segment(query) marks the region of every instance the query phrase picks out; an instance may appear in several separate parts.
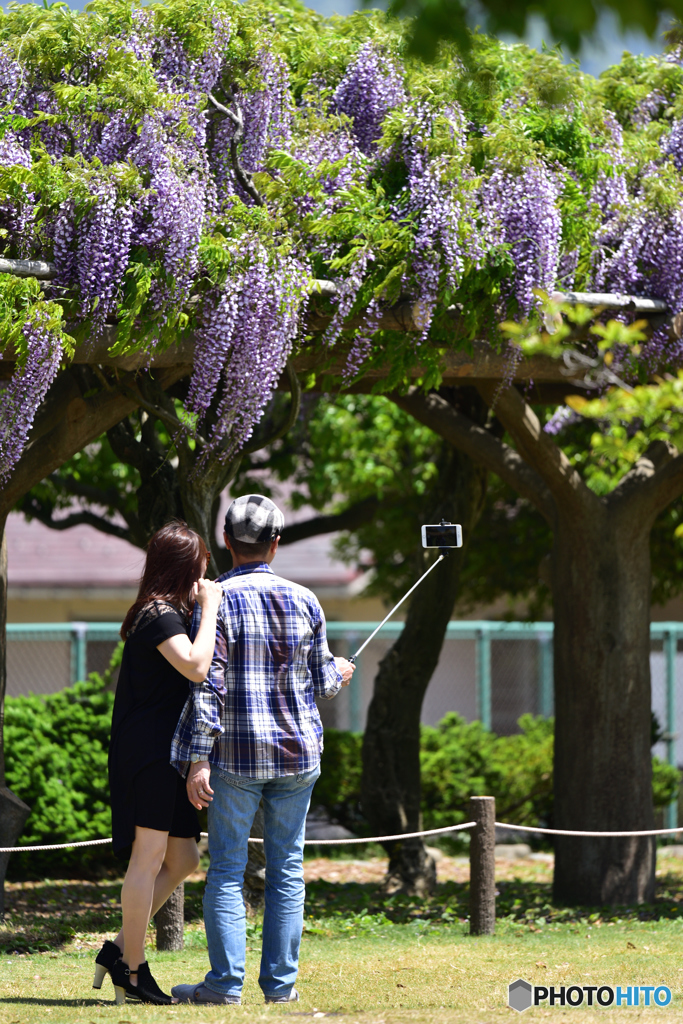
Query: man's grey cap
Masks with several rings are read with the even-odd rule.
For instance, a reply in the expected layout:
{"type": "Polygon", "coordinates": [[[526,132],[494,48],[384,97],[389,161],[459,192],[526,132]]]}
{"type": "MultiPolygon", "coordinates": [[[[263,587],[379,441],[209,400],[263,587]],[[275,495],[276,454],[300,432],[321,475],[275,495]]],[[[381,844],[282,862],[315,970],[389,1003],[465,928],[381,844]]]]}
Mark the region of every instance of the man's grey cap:
{"type": "Polygon", "coordinates": [[[225,530],[229,537],[241,542],[258,544],[272,541],[281,534],[284,527],[284,515],[275,503],[267,497],[255,493],[235,499],[228,509],[225,519],[225,530]]]}

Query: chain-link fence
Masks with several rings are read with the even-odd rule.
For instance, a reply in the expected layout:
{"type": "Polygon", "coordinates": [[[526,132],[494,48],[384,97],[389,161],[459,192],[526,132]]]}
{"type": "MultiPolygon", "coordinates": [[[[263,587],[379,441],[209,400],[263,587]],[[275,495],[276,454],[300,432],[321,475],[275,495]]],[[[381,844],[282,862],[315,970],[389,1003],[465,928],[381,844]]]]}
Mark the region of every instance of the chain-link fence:
{"type": "Polygon", "coordinates": [[[12,623],[7,625],[7,693],[12,696],[26,693],[49,694],[59,690],[94,671],[103,672],[108,666],[113,652],[119,640],[120,623],[97,623],[71,622],[67,623],[12,623]]]}
{"type": "MultiPolygon", "coordinates": [[[[525,713],[552,715],[552,623],[505,623],[485,621],[450,623],[439,662],[424,699],[423,723],[436,724],[448,711],[456,711],[469,721],[478,718],[500,735],[516,732],[519,717],[525,713]]],[[[104,671],[119,639],[119,623],[8,624],[8,694],[43,693],[55,692],[92,671],[104,671]]],[[[663,735],[654,752],[675,763],[676,737],[683,734],[683,700],[676,702],[676,679],[683,676],[683,623],[652,623],[652,706],[663,735]]],[[[360,656],[352,683],[332,702],[321,701],[322,720],[329,727],[363,731],[378,665],[402,629],[402,622],[390,622],[360,656]]],[[[328,622],[328,633],[332,652],[349,657],[377,624],[370,622],[328,622]]]]}

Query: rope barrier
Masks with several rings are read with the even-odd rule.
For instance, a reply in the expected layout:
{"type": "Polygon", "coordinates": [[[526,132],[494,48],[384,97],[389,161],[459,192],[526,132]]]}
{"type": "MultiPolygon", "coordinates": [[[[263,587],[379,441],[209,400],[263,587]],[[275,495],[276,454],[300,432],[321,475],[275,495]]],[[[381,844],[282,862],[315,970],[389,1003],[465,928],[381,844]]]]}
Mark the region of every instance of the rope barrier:
{"type": "MultiPolygon", "coordinates": [[[[336,839],[306,839],[304,845],[361,844],[399,840],[410,838],[440,834],[472,828],[476,823],[472,821],[461,824],[437,829],[379,837],[355,837],[336,839]]],[[[9,848],[0,848],[0,854],[21,852],[66,849],[111,843],[113,838],[109,838],[70,843],[35,846],[24,846],[9,848]]],[[[263,838],[249,837],[249,841],[263,843],[263,838]]],[[[201,838],[208,838],[208,833],[200,832],[201,838]]]]}
{"type": "MultiPolygon", "coordinates": [[[[554,835],[603,838],[650,836],[665,835],[683,832],[683,827],[653,830],[598,832],[594,831],[563,830],[495,822],[495,827],[527,832],[554,835]]],[[[471,821],[466,823],[429,830],[375,837],[355,837],[331,839],[306,839],[303,845],[343,845],[377,843],[443,834],[468,829],[474,826],[477,822],[471,821]]],[[[86,841],[43,845],[0,848],[0,854],[11,853],[47,851],[99,845],[111,843],[111,838],[86,841]]],[[[248,837],[250,842],[264,843],[262,838],[248,837]]],[[[201,838],[207,838],[209,833],[201,832],[201,838]]]]}
{"type": "Polygon", "coordinates": [[[54,844],[31,846],[25,846],[10,848],[0,848],[0,854],[5,853],[12,853],[28,851],[46,851],[106,844],[113,842],[111,836],[110,838],[60,844],[54,844]]]}
{"type": "Polygon", "coordinates": [[[600,832],[596,831],[589,831],[567,830],[515,825],[498,822],[494,822],[496,827],[528,832],[556,835],[605,838],[620,837],[652,836],[683,832],[683,827],[653,830],[600,832]]]}

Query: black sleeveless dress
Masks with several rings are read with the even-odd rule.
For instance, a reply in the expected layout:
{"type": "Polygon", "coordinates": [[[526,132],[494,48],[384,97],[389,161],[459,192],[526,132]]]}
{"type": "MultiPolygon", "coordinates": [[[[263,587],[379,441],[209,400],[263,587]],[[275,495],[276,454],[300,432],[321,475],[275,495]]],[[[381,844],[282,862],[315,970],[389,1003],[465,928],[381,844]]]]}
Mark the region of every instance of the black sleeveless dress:
{"type": "Polygon", "coordinates": [[[187,798],[185,781],[170,763],[171,742],[189,691],[189,681],[168,662],[156,648],[169,637],[189,633],[187,622],[178,610],[166,602],[154,601],[141,609],[126,640],[114,702],[109,759],[109,773],[114,854],[122,858],[129,857],[136,825],[169,833],[173,836],[199,839],[198,815],[187,798]]]}

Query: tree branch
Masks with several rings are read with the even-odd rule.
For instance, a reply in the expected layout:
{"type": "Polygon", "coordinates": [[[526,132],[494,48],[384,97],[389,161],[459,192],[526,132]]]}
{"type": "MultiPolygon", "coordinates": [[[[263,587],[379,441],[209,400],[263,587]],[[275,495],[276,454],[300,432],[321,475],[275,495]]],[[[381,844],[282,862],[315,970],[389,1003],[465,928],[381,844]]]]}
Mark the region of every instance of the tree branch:
{"type": "Polygon", "coordinates": [[[669,504],[683,493],[683,455],[679,453],[673,444],[664,440],[657,440],[650,445],[638,460],[633,468],[627,473],[607,499],[608,503],[617,506],[629,506],[630,510],[637,504],[639,511],[639,516],[643,521],[651,524],[659,513],[669,504]]]}
{"type": "Polygon", "coordinates": [[[530,500],[552,526],[555,520],[556,508],[551,492],[534,468],[528,465],[516,451],[454,409],[445,399],[434,393],[426,394],[419,388],[413,387],[404,395],[393,393],[388,396],[400,407],[441,436],[451,444],[494,473],[511,486],[522,496],[530,500]]]}
{"type": "Polygon", "coordinates": [[[121,513],[125,505],[120,495],[114,488],[110,488],[105,491],[76,479],[73,475],[61,476],[58,472],[50,474],[49,479],[53,481],[56,487],[60,488],[67,493],[98,505],[106,505],[116,509],[121,513]]]}
{"type": "Polygon", "coordinates": [[[284,436],[291,430],[298,418],[301,406],[301,387],[292,362],[288,360],[286,365],[285,372],[290,387],[291,401],[289,412],[287,417],[281,426],[271,435],[264,439],[255,439],[244,446],[240,453],[244,455],[258,451],[284,436]]]}
{"type": "Polygon", "coordinates": [[[241,186],[258,206],[264,207],[264,201],[253,183],[252,175],[244,170],[239,159],[237,148],[242,140],[244,132],[243,116],[241,110],[236,106],[235,110],[231,110],[217,101],[212,94],[208,92],[208,97],[215,109],[227,116],[232,122],[235,127],[230,143],[230,150],[231,160],[236,178],[241,186]]]}
{"type": "MultiPolygon", "coordinates": [[[[160,420],[170,429],[176,432],[183,429],[183,425],[176,415],[168,412],[145,398],[139,388],[135,386],[129,387],[121,385],[120,390],[127,396],[135,400],[136,404],[151,416],[160,420]]],[[[200,438],[200,442],[204,444],[203,439],[200,438]]]]}
{"type": "Polygon", "coordinates": [[[499,389],[494,384],[482,383],[477,388],[490,407],[495,406],[496,415],[513,438],[520,455],[536,471],[558,503],[558,507],[579,507],[584,510],[600,500],[587,486],[562,450],[542,428],[537,416],[513,385],[497,393],[499,389]]]}
{"type": "Polygon", "coordinates": [[[319,516],[285,527],[280,543],[284,545],[294,543],[308,538],[342,530],[354,530],[368,522],[375,516],[380,506],[379,500],[374,496],[361,501],[338,513],[319,516]]]}
{"type": "Polygon", "coordinates": [[[62,518],[56,519],[52,516],[52,511],[45,508],[43,504],[29,494],[22,501],[19,506],[20,510],[26,515],[37,520],[51,529],[59,531],[66,530],[79,525],[89,525],[104,533],[132,543],[130,531],[126,528],[117,525],[105,518],[86,510],[70,514],[62,518]]]}
{"type": "MultiPolygon", "coordinates": [[[[138,403],[116,388],[111,391],[101,391],[85,396],[81,393],[74,394],[71,388],[66,388],[59,401],[51,408],[48,428],[39,427],[39,439],[32,430],[27,446],[0,494],[0,515],[12,508],[32,487],[62,465],[78,451],[119,422],[137,407],[138,403]]],[[[187,374],[187,365],[176,365],[155,374],[156,378],[163,388],[169,387],[187,374]]],[[[133,375],[123,380],[124,385],[133,375]]]]}

